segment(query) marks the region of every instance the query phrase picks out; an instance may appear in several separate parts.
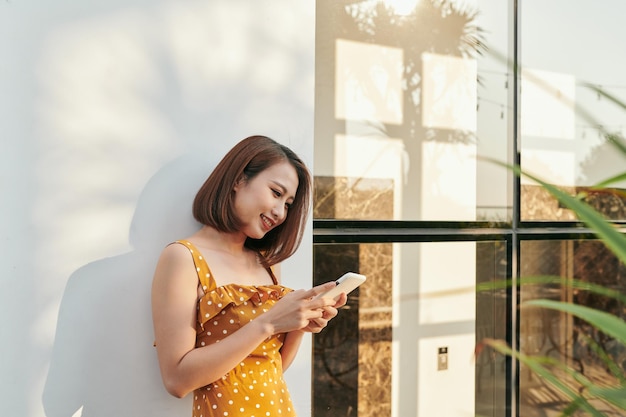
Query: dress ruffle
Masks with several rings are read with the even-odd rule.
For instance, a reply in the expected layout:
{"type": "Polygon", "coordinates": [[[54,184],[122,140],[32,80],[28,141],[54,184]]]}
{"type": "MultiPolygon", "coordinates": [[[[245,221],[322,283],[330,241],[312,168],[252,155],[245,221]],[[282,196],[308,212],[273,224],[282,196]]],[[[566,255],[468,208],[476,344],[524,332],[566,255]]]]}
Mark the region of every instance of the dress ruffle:
{"type": "Polygon", "coordinates": [[[198,303],[198,322],[203,330],[205,323],[218,315],[223,310],[227,308],[231,305],[238,306],[249,302],[256,306],[261,306],[269,300],[279,301],[285,295],[293,290],[280,285],[258,286],[250,286],[234,284],[230,284],[208,291],[205,295],[201,297],[198,303]]]}

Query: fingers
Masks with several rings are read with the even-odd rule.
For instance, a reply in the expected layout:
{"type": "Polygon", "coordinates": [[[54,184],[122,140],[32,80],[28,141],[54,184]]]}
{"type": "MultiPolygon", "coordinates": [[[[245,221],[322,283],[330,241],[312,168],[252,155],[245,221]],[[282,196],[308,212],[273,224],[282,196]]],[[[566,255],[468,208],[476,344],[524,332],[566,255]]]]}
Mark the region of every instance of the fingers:
{"type": "Polygon", "coordinates": [[[338,308],[344,306],[347,302],[347,295],[344,293],[342,293],[338,299],[337,298],[336,302],[333,306],[333,307],[338,308]]]}
{"type": "Polygon", "coordinates": [[[314,298],[335,287],[336,283],[331,281],[324,284],[319,285],[307,290],[296,290],[285,295],[272,309],[272,317],[274,321],[279,320],[275,324],[275,328],[281,329],[288,325],[292,331],[299,329],[306,331],[318,333],[326,327],[329,321],[338,314],[337,308],[342,306],[347,302],[347,297],[344,293],[336,299],[320,297],[321,298],[314,298]]]}
{"type": "Polygon", "coordinates": [[[333,307],[328,306],[315,310],[317,314],[313,317],[308,320],[310,321],[314,321],[318,323],[325,323],[329,321],[333,318],[337,316],[338,310],[333,307]]]}
{"type": "Polygon", "coordinates": [[[313,333],[318,333],[322,331],[328,324],[330,320],[337,316],[338,310],[331,306],[325,306],[317,311],[321,313],[321,317],[310,319],[308,325],[303,330],[313,333]]]}
{"type": "Polygon", "coordinates": [[[304,292],[304,297],[302,298],[312,298],[325,292],[335,287],[336,285],[335,281],[331,281],[314,287],[304,292]]]}
{"type": "Polygon", "coordinates": [[[333,306],[328,306],[323,308],[322,309],[322,316],[321,318],[328,321],[338,315],[338,309],[333,306]]]}

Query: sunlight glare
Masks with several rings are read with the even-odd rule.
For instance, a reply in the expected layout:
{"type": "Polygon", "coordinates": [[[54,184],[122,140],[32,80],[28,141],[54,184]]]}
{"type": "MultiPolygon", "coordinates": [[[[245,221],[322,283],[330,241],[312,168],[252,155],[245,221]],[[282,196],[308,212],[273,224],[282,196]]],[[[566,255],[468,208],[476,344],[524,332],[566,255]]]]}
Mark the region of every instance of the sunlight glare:
{"type": "Polygon", "coordinates": [[[414,12],[417,5],[420,0],[384,0],[384,2],[394,10],[396,14],[404,16],[408,16],[414,12]]]}

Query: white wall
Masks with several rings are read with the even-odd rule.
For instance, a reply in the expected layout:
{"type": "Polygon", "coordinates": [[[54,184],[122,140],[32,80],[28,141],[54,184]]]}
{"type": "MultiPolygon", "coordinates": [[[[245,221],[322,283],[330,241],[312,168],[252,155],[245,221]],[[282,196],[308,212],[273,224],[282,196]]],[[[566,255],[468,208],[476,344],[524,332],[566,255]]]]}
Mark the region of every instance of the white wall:
{"type": "MultiPolygon", "coordinates": [[[[257,1],[189,1],[95,0],[25,1],[0,1],[0,246],[0,416],[182,416],[190,414],[190,399],[179,400],[167,395],[161,384],[154,353],[149,303],[150,285],[156,257],[167,242],[184,236],[197,227],[191,219],[190,206],[193,195],[214,164],[233,143],[251,134],[263,133],[289,145],[310,163],[312,158],[314,38],[314,2],[287,0],[257,1]]],[[[308,338],[296,364],[286,374],[300,416],[310,415],[310,342],[308,338]]],[[[285,284],[297,288],[311,286],[311,239],[307,237],[299,253],[282,267],[285,284]]]]}

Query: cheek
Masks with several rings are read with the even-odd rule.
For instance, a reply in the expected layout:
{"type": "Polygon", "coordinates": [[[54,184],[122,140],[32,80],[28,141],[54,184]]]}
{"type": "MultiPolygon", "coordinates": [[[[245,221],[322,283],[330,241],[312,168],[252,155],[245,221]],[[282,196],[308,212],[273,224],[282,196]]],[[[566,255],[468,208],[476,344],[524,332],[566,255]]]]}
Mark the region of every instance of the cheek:
{"type": "Polygon", "coordinates": [[[233,200],[233,205],[232,203],[231,209],[236,218],[240,219],[245,215],[246,209],[249,205],[245,196],[238,194],[237,194],[233,200]]]}
{"type": "Polygon", "coordinates": [[[289,219],[293,216],[293,212],[290,212],[288,208],[285,212],[285,214],[281,222],[281,225],[286,223],[288,219],[289,219]]]}

